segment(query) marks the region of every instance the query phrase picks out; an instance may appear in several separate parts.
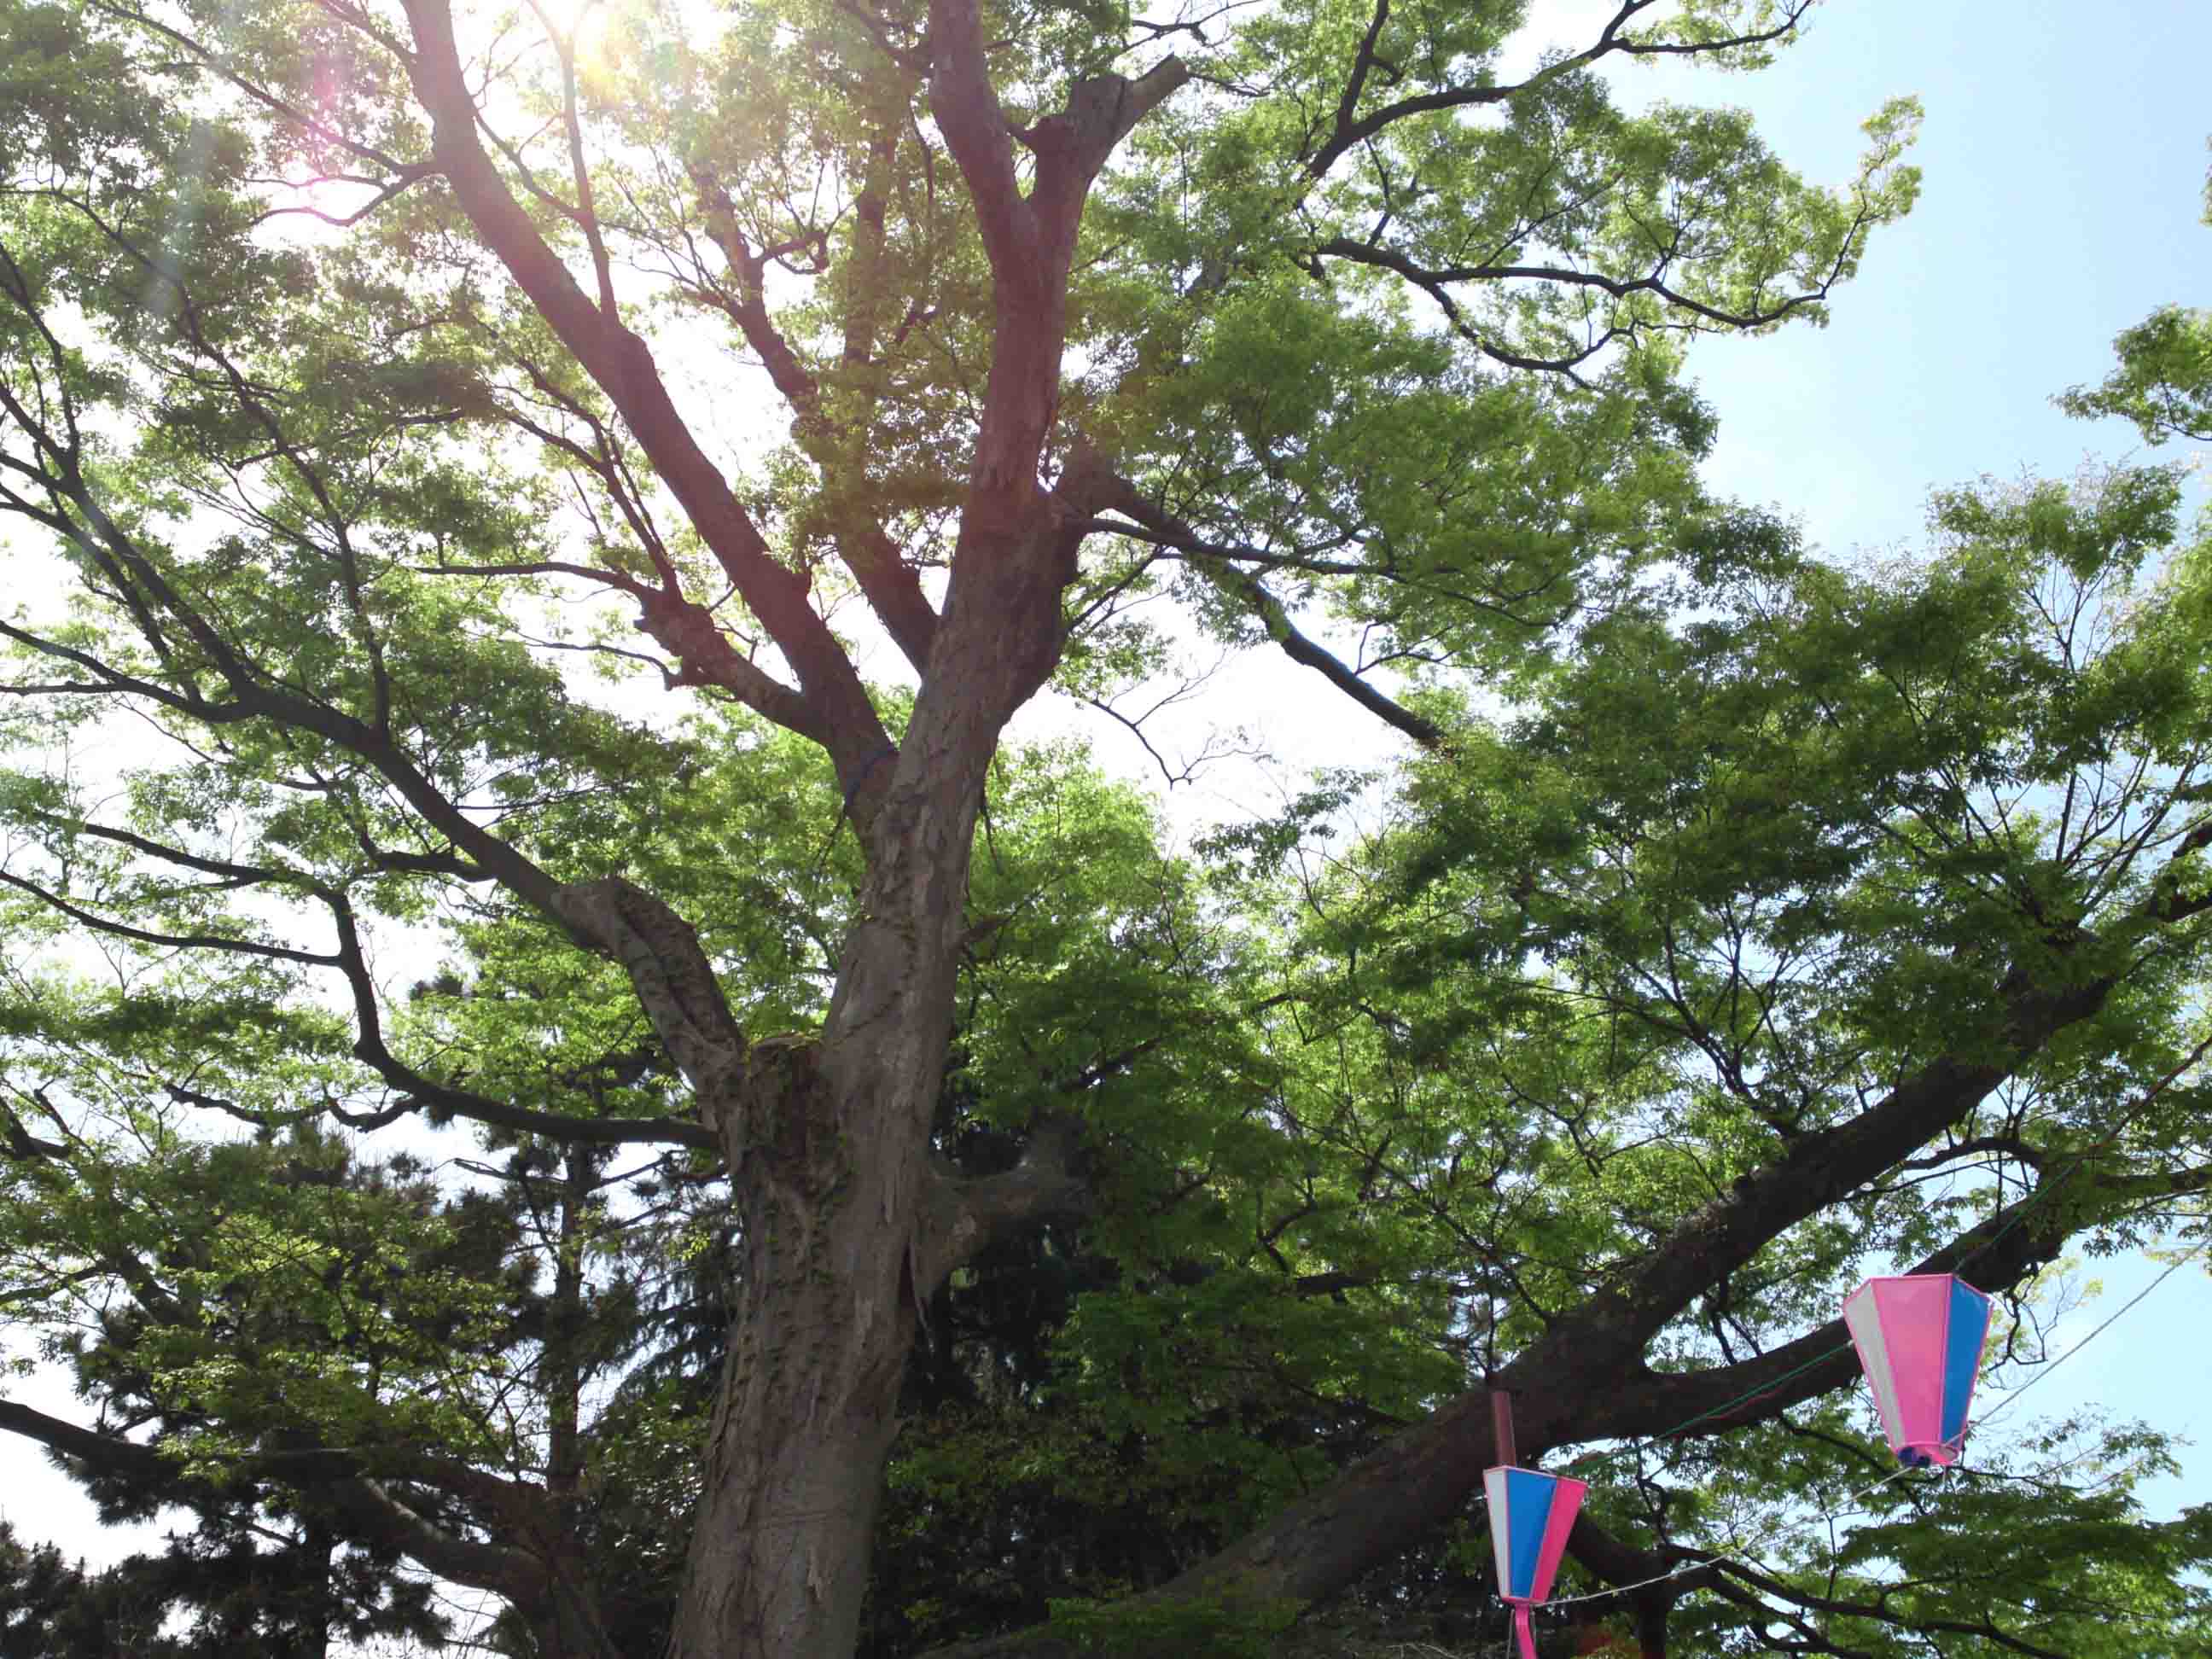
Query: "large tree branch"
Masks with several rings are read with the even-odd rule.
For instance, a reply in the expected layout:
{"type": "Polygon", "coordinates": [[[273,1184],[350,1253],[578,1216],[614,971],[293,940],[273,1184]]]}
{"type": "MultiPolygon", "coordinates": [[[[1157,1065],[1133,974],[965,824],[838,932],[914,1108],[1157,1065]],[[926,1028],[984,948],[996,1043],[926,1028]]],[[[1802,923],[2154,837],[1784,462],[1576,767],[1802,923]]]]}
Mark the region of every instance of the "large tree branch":
{"type": "Polygon", "coordinates": [[[606,942],[608,952],[626,971],[661,1043],[696,1094],[711,1146],[721,1144],[712,1134],[720,1115],[733,1100],[744,1072],[747,1043],[691,926],[664,902],[623,878],[611,877],[562,889],[556,902],[564,918],[606,942]]]}
{"type": "MultiPolygon", "coordinates": [[[[1647,1254],[1644,1265],[1594,1297],[1578,1320],[1585,1346],[1601,1333],[1616,1360],[1637,1353],[1706,1287],[1741,1266],[1772,1239],[1902,1164],[1966,1113],[2064,1029],[2100,1012],[2121,979],[2117,971],[2052,989],[2037,986],[2024,969],[2015,967],[1998,988],[1998,1037],[2004,1057],[1971,1063],[1946,1055],[1927,1064],[1872,1107],[1827,1129],[1796,1136],[1781,1155],[1738,1179],[1727,1192],[1690,1217],[1647,1254]]],[[[2116,938],[2185,921],[2212,900],[2212,893],[2188,900],[2155,883],[2145,902],[2112,926],[2116,938]]],[[[2045,939],[2063,967],[2100,941],[2076,928],[2045,939]]],[[[2147,1099],[2160,1097],[2212,1046],[2208,1039],[2150,1087],[2147,1099]]],[[[2181,841],[2171,858],[2184,859],[2212,837],[2212,823],[2181,841]]]]}
{"type": "Polygon", "coordinates": [[[559,338],[609,397],[736,589],[793,668],[815,716],[807,736],[826,735],[841,777],[851,781],[886,744],[884,729],[854,667],[809,600],[806,579],[777,563],[760,532],[678,414],[644,340],[600,310],[577,283],[514,198],[478,138],[478,112],[460,62],[448,0],[410,0],[407,9],[418,50],[408,64],[418,98],[432,119],[437,159],[462,209],[559,338]]]}
{"type": "Polygon", "coordinates": [[[991,1244],[1046,1218],[1079,1219],[1093,1212],[1096,1194],[1079,1166],[1082,1141],[1081,1121],[1073,1113],[1060,1112],[1048,1116],[1031,1134],[1030,1146],[1012,1169],[988,1176],[961,1177],[941,1167],[933,1171],[925,1220],[917,1230],[911,1273],[916,1294],[926,1300],[951,1272],[991,1244]]]}
{"type": "Polygon", "coordinates": [[[344,1513],[369,1537],[402,1552],[441,1577],[488,1589],[526,1607],[546,1594],[550,1576],[544,1564],[518,1548],[459,1537],[434,1524],[404,1503],[384,1484],[365,1476],[334,1481],[325,1489],[344,1513]]]}
{"type": "Polygon", "coordinates": [[[662,671],[667,689],[694,685],[721,689],[763,717],[834,750],[830,726],[820,710],[799,690],[769,675],[738,650],[716,622],[712,611],[690,599],[616,437],[594,410],[537,364],[524,364],[539,396],[586,426],[592,435],[589,447],[507,403],[500,405],[504,418],[576,462],[597,477],[654,568],[659,580],[656,587],[617,570],[549,561],[505,566],[432,566],[426,568],[452,574],[502,574],[562,573],[584,575],[629,594],[641,606],[636,625],[677,659],[676,672],[662,671]]]}
{"type": "Polygon", "coordinates": [[[931,52],[930,111],[967,183],[975,206],[979,230],[998,285],[1019,285],[1031,292],[1043,274],[1034,265],[1037,234],[1033,210],[1022,195],[1015,165],[1011,130],[989,77],[979,0],[931,0],[928,37],[931,52]]]}
{"type": "MultiPolygon", "coordinates": [[[[710,297],[737,325],[796,416],[794,431],[803,451],[823,470],[835,497],[833,526],[840,556],[896,643],[915,668],[924,668],[939,621],[915,574],[878,519],[860,502],[866,471],[866,439],[849,421],[832,420],[818,383],[778,329],[767,307],[765,272],[770,252],[751,248],[738,226],[735,209],[720,182],[702,167],[692,174],[704,203],[708,229],[738,283],[736,295],[717,291],[710,297]]],[[[871,147],[872,173],[855,206],[857,224],[844,357],[848,370],[865,374],[872,365],[875,331],[872,317],[883,259],[884,181],[876,174],[889,172],[891,148],[880,141],[871,147]]]]}
{"type": "Polygon", "coordinates": [[[1109,504],[1165,544],[1203,560],[1205,569],[1246,604],[1290,659],[1312,669],[1363,708],[1429,750],[1446,747],[1446,732],[1434,722],[1389,698],[1339,659],[1297,629],[1286,609],[1255,574],[1237,568],[1225,551],[1218,556],[1193,526],[1151,501],[1129,480],[1115,477],[1109,504]]]}
{"type": "Polygon", "coordinates": [[[213,722],[234,716],[234,705],[212,705],[167,687],[117,670],[88,653],[0,620],[0,637],[79,669],[94,678],[0,685],[0,692],[21,696],[121,696],[142,698],[165,708],[213,722]]]}
{"type": "MultiPolygon", "coordinates": [[[[401,1108],[447,1113],[484,1124],[562,1141],[599,1144],[660,1143],[714,1150],[721,1144],[709,1126],[683,1119],[591,1118],[526,1109],[441,1082],[410,1067],[390,1051],[383,1036],[377,990],[362,951],[349,903],[342,893],[325,892],[340,935],[337,961],[346,975],[355,1003],[356,1036],[352,1053],[404,1096],[401,1108]]],[[[642,959],[634,927],[592,905],[589,895],[619,880],[562,889],[556,902],[580,913],[578,927],[607,942],[608,953],[627,968],[649,1018],[665,999],[658,963],[642,959]],[[641,966],[631,966],[632,956],[641,956],[641,966]]],[[[678,970],[692,975],[689,994],[694,1003],[704,994],[736,1032],[702,957],[695,964],[681,964],[678,970]],[[703,994],[696,978],[705,974],[703,994]]],[[[631,896],[629,908],[651,921],[659,915],[657,938],[684,925],[657,901],[625,883],[631,896]]],[[[673,1020],[665,1027],[655,1018],[656,1029],[666,1042],[670,1030],[691,1050],[688,1029],[673,1020]]]]}
{"type": "MultiPolygon", "coordinates": [[[[1574,1322],[1584,1360],[1610,1366],[1627,1362],[1711,1284],[1744,1264],[1771,1240],[1893,1169],[1962,1117],[2062,1030],[2098,1012],[2119,981],[2114,973],[2056,989],[2040,988],[2017,969],[1999,988],[1999,1035],[2004,1058],[1967,1061],[1947,1054],[1927,1064],[1873,1106],[1829,1128],[1795,1137],[1780,1155],[1738,1179],[1727,1192],[1681,1223],[1616,1285],[1598,1291],[1574,1322]]],[[[2069,953],[2086,940],[2086,935],[2059,944],[2069,953]]]]}
{"type": "MultiPolygon", "coordinates": [[[[50,456],[48,481],[84,518],[69,526],[78,544],[125,592],[143,594],[143,605],[176,617],[233,689],[234,701],[217,708],[197,697],[161,699],[198,719],[217,726],[259,718],[321,738],[364,760],[396,787],[411,807],[483,872],[565,928],[578,943],[623,962],[672,1054],[696,1083],[715,1067],[696,1033],[714,1031],[709,1001],[729,1018],[708,971],[702,996],[693,963],[641,978],[640,927],[589,900],[587,890],[565,889],[511,844],[477,824],[438,788],[387,732],[270,680],[192,607],[100,508],[72,459],[57,450],[50,456]],[[680,981],[687,989],[684,1018],[672,1021],[665,987],[680,981]]],[[[155,945],[228,950],[308,964],[341,966],[354,985],[360,1032],[356,1054],[424,1104],[520,1130],[592,1139],[650,1139],[711,1147],[719,1144],[702,1126],[646,1121],[590,1127],[590,1121],[526,1112],[446,1087],[403,1067],[384,1046],[377,1023],[375,998],[343,894],[323,890],[342,933],[339,953],[320,954],[210,935],[163,935],[101,918],[16,876],[0,871],[0,880],[25,890],[89,927],[155,945]]],[[[632,916],[672,912],[632,887],[632,916]]],[[[74,648],[52,647],[52,654],[100,668],[74,648]]],[[[10,629],[40,649],[50,642],[10,629]]]]}
{"type": "Polygon", "coordinates": [[[0,1429],[27,1438],[101,1472],[137,1478],[173,1475],[177,1469],[155,1449],[113,1435],[87,1429],[11,1401],[0,1399],[0,1429]]]}
{"type": "Polygon", "coordinates": [[[1737,52],[1777,42],[1793,33],[1814,0],[1788,0],[1779,21],[1770,27],[1707,41],[1673,42],[1636,38],[1625,33],[1626,27],[1658,0],[1625,0],[1594,43],[1581,52],[1553,62],[1524,80],[1509,86],[1468,84],[1448,86],[1394,101],[1359,118],[1355,109],[1374,59],[1375,42],[1388,14],[1382,6],[1357,52],[1327,137],[1307,161],[1307,173],[1316,180],[1327,173],[1342,156],[1394,125],[1419,116],[1508,101],[1616,53],[1632,56],[1701,56],[1737,52]]]}
{"type": "Polygon", "coordinates": [[[991,361],[955,573],[956,590],[965,550],[1022,534],[1033,525],[1039,493],[1038,463],[1056,411],[1066,313],[1066,289],[1081,216],[1090,186],[1112,151],[1144,116],[1190,77],[1186,66],[1171,56],[1135,82],[1109,74],[1074,83],[1066,108],[1018,135],[1010,129],[989,79],[979,0],[930,0],[932,111],[969,187],[993,276],[994,324],[991,361]],[[1017,137],[1036,155],[1035,186],[1026,198],[1020,191],[1012,147],[1017,137]]]}
{"type": "Polygon", "coordinates": [[[1078,228],[1088,191],[1110,155],[1145,116],[1188,81],[1191,73],[1180,59],[1170,55],[1133,82],[1117,75],[1104,75],[1077,82],[1071,88],[1066,109],[1017,136],[1035,153],[1037,166],[1031,199],[1037,214],[1036,228],[1051,270],[1063,284],[1073,254],[1078,228]]]}
{"type": "MultiPolygon", "coordinates": [[[[1847,1329],[1840,1316],[1774,1349],[1730,1365],[1687,1372],[1643,1372],[1636,1380],[1608,1391],[1577,1423],[1575,1438],[1635,1438],[1680,1430],[1685,1437],[1708,1437],[1773,1419],[1792,1407],[1856,1382],[1861,1369],[1847,1329]]],[[[2013,1291],[2061,1253],[2082,1221],[2062,1202],[2073,1187],[2088,1185],[2097,1175],[2086,1161],[2078,1161],[1904,1269],[1911,1273],[1959,1273],[1977,1288],[1993,1295],[2013,1291]]],[[[2197,1166],[2121,1181],[2096,1181],[2102,1207],[2124,1207],[2212,1190],[2212,1166],[2197,1166]]]]}
{"type": "MultiPolygon", "coordinates": [[[[100,916],[15,873],[0,869],[0,880],[97,932],[166,948],[212,950],[342,969],[353,992],[357,1035],[353,1053],[407,1097],[400,1109],[428,1109],[516,1131],[598,1144],[658,1142],[715,1149],[720,1143],[709,1126],[680,1120],[590,1119],[527,1110],[444,1084],[406,1066],[388,1049],[382,1034],[378,992],[366,960],[350,901],[343,891],[310,875],[206,857],[107,826],[71,823],[69,828],[173,864],[240,883],[292,884],[314,895],[330,909],[338,936],[335,952],[316,952],[216,934],[163,934],[100,916]]],[[[661,902],[620,878],[563,888],[544,879],[544,908],[580,941],[623,965],[658,1035],[699,1094],[703,1112],[726,1089],[732,1060],[743,1054],[743,1040],[692,930],[661,902]]],[[[387,740],[355,721],[352,735],[395,755],[387,740]]],[[[504,848],[507,845],[460,819],[480,840],[504,848]]]]}
{"type": "MultiPolygon", "coordinates": [[[[525,1601],[544,1593],[547,1569],[523,1550],[461,1538],[429,1522],[404,1504],[385,1485],[364,1474],[361,1457],[315,1447],[252,1452],[227,1463],[225,1472],[240,1480],[265,1480],[321,1489],[337,1501],[366,1539],[398,1549],[443,1577],[525,1601]]],[[[155,1448],[82,1427],[11,1401],[0,1400],[0,1430],[25,1437],[100,1473],[162,1486],[188,1503],[219,1501],[220,1489],[205,1480],[187,1478],[181,1466],[155,1448]]],[[[453,1470],[432,1470],[425,1460],[415,1459],[406,1478],[453,1470]]]]}
{"type": "Polygon", "coordinates": [[[838,763],[841,778],[851,779],[835,728],[811,701],[752,662],[722,630],[708,608],[681,594],[655,590],[645,599],[637,625],[678,661],[676,672],[663,675],[669,688],[696,685],[719,688],[767,718],[822,744],[838,763]]]}

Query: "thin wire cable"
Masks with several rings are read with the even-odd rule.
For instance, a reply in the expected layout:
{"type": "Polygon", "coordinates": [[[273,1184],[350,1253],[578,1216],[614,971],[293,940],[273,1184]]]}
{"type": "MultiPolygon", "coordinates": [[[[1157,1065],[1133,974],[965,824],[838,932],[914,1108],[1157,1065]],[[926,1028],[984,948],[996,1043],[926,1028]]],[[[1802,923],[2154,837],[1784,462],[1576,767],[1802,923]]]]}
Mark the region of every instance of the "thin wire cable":
{"type": "Polygon", "coordinates": [[[1575,1470],[1619,1461],[1671,1439],[1698,1423],[1775,1390],[1791,1379],[1825,1363],[1852,1346],[1848,1341],[1814,1357],[1803,1364],[1729,1401],[1705,1410],[1663,1431],[1626,1447],[1586,1454],[1565,1466],[1566,1470],[1575,1470]]]}
{"type": "Polygon", "coordinates": [[[1975,1420],[1972,1427],[1983,1427],[2012,1406],[2155,1291],[2176,1272],[2203,1253],[2212,1240],[2200,1241],[2169,1264],[2157,1277],[2123,1306],[2056,1359],[2048,1363],[2034,1377],[2011,1392],[1991,1410],[1975,1420]]]}

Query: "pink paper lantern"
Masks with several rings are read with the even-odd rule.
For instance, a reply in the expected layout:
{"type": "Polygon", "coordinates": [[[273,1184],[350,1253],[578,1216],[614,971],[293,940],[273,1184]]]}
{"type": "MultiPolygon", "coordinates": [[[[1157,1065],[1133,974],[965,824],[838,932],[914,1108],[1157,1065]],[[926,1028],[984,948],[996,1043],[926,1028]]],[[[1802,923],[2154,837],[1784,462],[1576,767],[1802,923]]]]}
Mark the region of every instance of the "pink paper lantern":
{"type": "Polygon", "coordinates": [[[1485,1471],[1485,1487],[1501,1596],[1512,1608],[1522,1659],[1535,1659],[1530,1607],[1547,1597],[1588,1485],[1583,1481],[1515,1467],[1496,1467],[1485,1471]]]}
{"type": "Polygon", "coordinates": [[[1990,1316],[1990,1298],[1948,1273],[1871,1279],[1844,1301],[1844,1316],[1875,1400],[1887,1441],[1900,1462],[1909,1466],[1951,1465],[1960,1457],[1968,1422],[1967,1412],[1990,1316]]]}

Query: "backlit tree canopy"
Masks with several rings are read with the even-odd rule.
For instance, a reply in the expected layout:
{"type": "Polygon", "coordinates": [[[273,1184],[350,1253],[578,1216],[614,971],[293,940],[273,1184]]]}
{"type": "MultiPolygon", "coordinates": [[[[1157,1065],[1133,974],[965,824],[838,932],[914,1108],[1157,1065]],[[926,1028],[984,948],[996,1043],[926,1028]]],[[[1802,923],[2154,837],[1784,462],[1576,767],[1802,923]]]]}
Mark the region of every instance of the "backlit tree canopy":
{"type": "MultiPolygon", "coordinates": [[[[1616,104],[1603,70],[1643,56],[1752,70],[1794,41],[1811,0],[1625,0],[1576,51],[1530,55],[1511,0],[1316,0],[1183,9],[770,0],[732,5],[0,2],[0,527],[7,537],[0,1305],[79,1385],[78,1420],[0,1398],[0,1425],[65,1456],[113,1518],[182,1507],[198,1529],[96,1581],[10,1542],[0,1594],[43,1642],[119,1640],[151,1600],[188,1615],[176,1650],[297,1655],[437,1628],[424,1575],[489,1594],[497,1649],[538,1657],[1253,1652],[1331,1600],[1498,1631],[1477,1506],[1493,1387],[1516,1394],[1522,1458],[1589,1473],[1572,1588],[1546,1640],[1587,1647],[1595,1617],[1657,1653],[2130,1654],[2204,1643],[2212,1522],[2147,1522],[2129,1492],[2165,1455],[2154,1433],[2075,1423],[1980,1441],[1971,1473],[1887,1485],[1835,1308],[1868,1270],[1955,1267],[2011,1303],[1999,1364],[2035,1358],[2032,1294],[2053,1259],[2199,1226],[2204,1191],[2208,550],[2182,533],[2175,469],[1945,496],[1926,560],[1848,571],[1697,481],[1713,420],[1679,377],[1697,335],[1812,323],[1915,193],[1909,100],[1873,112],[1861,167],[1832,187],[1799,178],[1729,110],[1616,104]],[[1113,699],[1168,672],[1167,610],[1224,645],[1281,653],[1407,756],[1184,850],[1078,749],[1002,740],[1032,699],[1113,699]]],[[[2090,407],[2201,435],[2195,313],[2154,318],[2090,407]]]]}

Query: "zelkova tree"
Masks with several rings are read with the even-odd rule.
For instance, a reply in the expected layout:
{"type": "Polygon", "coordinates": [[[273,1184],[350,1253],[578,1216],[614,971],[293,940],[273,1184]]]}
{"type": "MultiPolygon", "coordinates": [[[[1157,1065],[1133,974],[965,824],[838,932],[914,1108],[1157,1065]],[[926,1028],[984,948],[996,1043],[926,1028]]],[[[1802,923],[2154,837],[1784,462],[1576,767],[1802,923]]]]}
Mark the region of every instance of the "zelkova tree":
{"type": "MultiPolygon", "coordinates": [[[[2057,401],[2069,412],[2080,416],[2117,416],[2133,421],[2147,441],[2158,445],[2176,439],[2212,441],[2212,313],[2203,308],[2169,304],[2120,335],[2113,343],[2118,366],[2099,387],[2075,387],[2057,401]]],[[[2212,174],[2207,174],[2204,223],[2212,224],[2212,174]]]]}
{"type": "MultiPolygon", "coordinates": [[[[702,1451],[672,1652],[843,1656],[854,1645],[900,1395],[922,1318],[961,1268],[1168,1166],[1158,1204],[1207,1184],[1133,1078],[1186,1109],[1218,1063],[1266,1090],[1267,1015],[1316,994],[1176,944],[1183,901],[1116,892],[1122,949],[1153,938],[1175,967],[1091,1025],[1079,1006],[1109,993],[1030,961],[1027,1033],[958,1000],[1010,924],[969,904],[980,818],[1006,721],[1051,681],[1097,695],[1156,670],[1161,647],[1126,608],[1164,590],[1226,640],[1274,645],[1447,767],[1481,776],[1482,729],[1438,693],[1392,696],[1373,671],[1391,664],[1539,691],[1565,646],[1626,639],[1682,561],[1717,589],[1776,557],[1771,536],[1701,498],[1691,475],[1710,422],[1674,376],[1687,335],[1809,319],[1912,194],[1909,104],[1879,112],[1860,176],[1833,193],[1800,181],[1730,112],[1616,109],[1598,67],[1654,54],[1751,68],[1796,34],[1804,3],[1623,3],[1582,49],[1502,74],[1523,6],[1314,5],[1143,19],[1111,9],[792,6],[485,14],[332,4],[11,6],[0,15],[0,492],[22,569],[11,737],[47,756],[9,778],[15,937],[110,951],[112,984],[21,975],[11,1004],[10,1203],[55,1224],[10,1259],[13,1300],[63,1310],[89,1284],[132,1300],[88,1383],[181,1427],[182,1470],[212,1512],[250,1483],[311,1524],[508,1598],[544,1653],[622,1651],[583,1547],[585,1384],[630,1358],[599,1327],[621,1289],[580,1267],[617,1225],[671,1256],[726,1247],[723,1366],[702,1451]],[[552,1308],[437,1261],[457,1222],[368,1178],[287,1188],[179,1128],[224,1112],[276,1129],[466,1119],[503,1138],[556,1284],[552,1308]],[[960,1162],[942,1143],[955,1027],[998,1036],[1006,1157],[960,1162]],[[635,1229],[592,1198],[621,1148],[653,1148],[661,1192],[726,1182],[731,1224],[635,1229]],[[679,737],[604,711],[562,676],[574,651],[657,666],[670,703],[706,711],[679,737]],[[434,923],[467,975],[392,996],[379,941],[434,923]],[[539,1403],[494,1433],[512,1354],[528,1350],[539,1403]],[[1299,621],[1321,604],[1367,642],[1349,661],[1299,621]],[[561,629],[580,597],[620,605],[627,626],[561,629]],[[127,728],[160,746],[152,763],[100,750],[127,728]],[[114,1114],[125,1141],[83,1133],[86,1102],[114,1114]],[[812,853],[763,860],[732,824],[812,853]],[[299,1376],[254,1370],[243,1352],[299,1356],[299,1376]]],[[[1681,1028],[1780,1140],[1715,1193],[1660,1204],[1589,1280],[1498,1319],[1483,1363],[1524,1396],[1527,1450],[1659,1431],[1790,1372],[1799,1399],[1841,1386],[1842,1367],[1791,1373],[1794,1347],[1693,1371],[1650,1370],[1655,1341],[1777,1242],[1923,1151],[2126,984],[2134,960],[2187,961],[2193,819],[2161,886],[2064,896],[2027,881],[2021,928],[1956,941],[1985,1003],[1963,1048],[1917,1029],[1795,1116],[1766,1103],[1710,1018],[1681,1028]]],[[[1463,1507],[1491,1448],[1478,1396],[1464,1396],[1158,1594],[1259,1608],[1326,1598],[1463,1507]]],[[[91,1465],[153,1467],[102,1436],[10,1406],[6,1424],[91,1465]]],[[[1592,1518],[1577,1559],[1621,1583],[1653,1562],[1592,1518]]],[[[2015,1228],[1998,1278],[2015,1284],[2066,1235],[2015,1228]]],[[[1517,915],[1543,927],[1546,888],[1533,861],[1517,915]]]]}

